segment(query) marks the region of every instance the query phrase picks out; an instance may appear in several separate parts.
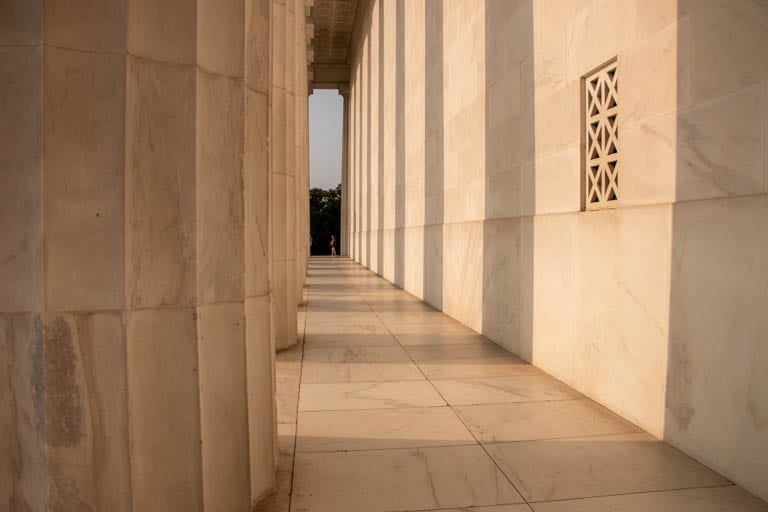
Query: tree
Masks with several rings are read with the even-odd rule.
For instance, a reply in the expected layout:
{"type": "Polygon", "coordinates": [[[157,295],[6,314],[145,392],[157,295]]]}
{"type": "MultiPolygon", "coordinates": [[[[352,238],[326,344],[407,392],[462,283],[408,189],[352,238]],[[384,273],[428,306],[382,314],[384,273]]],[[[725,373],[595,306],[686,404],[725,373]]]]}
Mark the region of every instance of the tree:
{"type": "Polygon", "coordinates": [[[310,231],[312,239],[311,250],[311,255],[330,255],[330,241],[332,234],[336,239],[336,247],[338,255],[340,244],[341,193],[341,183],[336,188],[327,190],[316,188],[310,189],[310,231]]]}

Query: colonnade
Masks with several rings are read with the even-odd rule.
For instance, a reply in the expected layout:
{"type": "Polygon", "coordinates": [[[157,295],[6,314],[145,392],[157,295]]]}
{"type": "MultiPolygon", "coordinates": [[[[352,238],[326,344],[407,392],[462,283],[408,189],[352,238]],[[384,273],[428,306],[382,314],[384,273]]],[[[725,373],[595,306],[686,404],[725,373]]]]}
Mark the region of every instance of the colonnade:
{"type": "Polygon", "coordinates": [[[112,0],[106,1],[10,0],[0,7],[0,337],[0,502],[12,510],[246,510],[272,489],[275,475],[274,351],[296,342],[296,314],[308,257],[307,69],[304,0],[112,0]]]}

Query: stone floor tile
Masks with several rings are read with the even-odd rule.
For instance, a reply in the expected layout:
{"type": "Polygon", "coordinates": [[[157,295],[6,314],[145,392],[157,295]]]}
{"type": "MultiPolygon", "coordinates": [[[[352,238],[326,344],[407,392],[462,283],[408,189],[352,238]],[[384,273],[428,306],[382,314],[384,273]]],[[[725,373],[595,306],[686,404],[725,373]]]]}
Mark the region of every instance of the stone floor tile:
{"type": "Polygon", "coordinates": [[[447,407],[386,409],[357,411],[333,411],[303,412],[299,414],[297,444],[297,451],[328,451],[402,448],[476,444],[475,439],[451,409],[447,407]]]}
{"type": "Polygon", "coordinates": [[[411,360],[407,352],[401,346],[396,345],[392,346],[332,347],[306,347],[304,353],[304,363],[311,362],[340,363],[373,362],[402,362],[411,360]]]}
{"type": "Polygon", "coordinates": [[[375,313],[371,312],[318,312],[311,308],[307,316],[307,325],[312,326],[317,324],[338,323],[344,324],[347,323],[360,323],[364,324],[373,323],[381,323],[381,321],[375,313]]]}
{"type": "Polygon", "coordinates": [[[360,302],[349,300],[315,300],[312,303],[310,312],[314,313],[333,312],[356,313],[365,313],[373,311],[367,304],[360,302]]]}
{"type": "Polygon", "coordinates": [[[571,400],[456,406],[456,411],[477,439],[484,443],[493,443],[589,436],[642,432],[639,428],[591,400],[587,399],[571,400]]]}
{"type": "Polygon", "coordinates": [[[554,378],[544,374],[539,375],[445,380],[435,380],[434,385],[450,405],[465,405],[498,403],[561,400],[583,398],[583,395],[554,378]]]}
{"type": "Polygon", "coordinates": [[[448,360],[433,362],[426,361],[416,363],[430,380],[492,377],[506,377],[530,375],[543,375],[542,371],[535,367],[511,355],[507,357],[448,360]]]}
{"type": "Polygon", "coordinates": [[[376,312],[416,312],[421,311],[425,312],[436,311],[432,307],[427,304],[417,300],[409,299],[393,299],[375,298],[369,295],[366,299],[366,303],[376,312]]]}
{"type": "Polygon", "coordinates": [[[290,387],[290,392],[277,390],[280,420],[296,421],[298,377],[301,373],[297,437],[292,435],[295,423],[279,424],[278,492],[270,497],[272,508],[255,510],[286,512],[290,498],[293,512],[353,511],[358,512],[693,512],[768,512],[767,505],[734,486],[728,481],[512,354],[350,260],[323,258],[311,262],[304,346],[278,355],[278,387],[290,387]],[[291,499],[291,468],[296,468],[291,499]],[[518,490],[531,501],[525,505],[518,490]]]}
{"type": "Polygon", "coordinates": [[[475,332],[457,322],[439,322],[429,323],[415,321],[411,322],[389,323],[386,327],[394,334],[421,334],[425,333],[468,334],[472,334],[475,332]]]}
{"type": "Polygon", "coordinates": [[[321,383],[381,382],[398,381],[412,381],[425,380],[424,375],[413,362],[385,362],[381,363],[360,361],[356,363],[342,363],[304,362],[302,377],[303,384],[321,383]]]}
{"type": "Polygon", "coordinates": [[[418,334],[400,334],[396,335],[397,341],[404,346],[433,345],[461,345],[490,343],[488,339],[483,336],[475,334],[429,333],[422,333],[418,334]]]}
{"type": "Polygon", "coordinates": [[[389,332],[382,322],[359,322],[353,321],[344,323],[307,323],[305,333],[308,335],[319,335],[323,334],[327,335],[340,334],[388,334],[389,332]]]}
{"type": "Polygon", "coordinates": [[[727,480],[673,448],[647,434],[617,435],[572,439],[507,443],[486,445],[488,451],[527,501],[534,502],[698,487],[719,486],[729,483],[727,480]]]}
{"type": "Polygon", "coordinates": [[[275,393],[277,414],[277,421],[280,423],[296,423],[296,413],[298,405],[298,399],[300,382],[301,362],[282,362],[278,360],[276,363],[276,384],[277,388],[275,393]]]}
{"type": "Polygon", "coordinates": [[[405,381],[401,382],[318,384],[308,384],[302,385],[299,407],[300,411],[323,410],[346,410],[388,408],[442,406],[446,404],[428,381],[405,381]]]}
{"type": "MultiPolygon", "coordinates": [[[[483,343],[457,344],[427,345],[420,345],[406,346],[405,348],[414,361],[419,362],[427,361],[432,362],[451,360],[488,358],[499,357],[513,357],[510,353],[500,346],[490,342],[483,343]]],[[[398,339],[401,335],[395,334],[398,339]]]]}
{"type": "Polygon", "coordinates": [[[306,349],[325,347],[344,347],[367,346],[398,346],[398,341],[392,334],[351,334],[319,335],[307,335],[305,342],[306,344],[306,349]]]}
{"type": "Polygon", "coordinates": [[[690,489],[582,499],[532,504],[535,512],[698,512],[768,512],[768,504],[758,499],[736,486],[690,489]]]}
{"type": "Polygon", "coordinates": [[[456,324],[461,325],[455,320],[437,310],[430,311],[410,312],[379,312],[377,316],[386,324],[413,323],[425,323],[432,324],[436,323],[447,324],[456,324]]]}
{"type": "Polygon", "coordinates": [[[292,512],[378,512],[435,509],[515,503],[523,502],[518,494],[480,446],[457,446],[451,447],[316,453],[298,453],[296,457],[294,488],[292,512]]]}
{"type": "MultiPolygon", "coordinates": [[[[515,504],[513,505],[503,505],[483,507],[473,507],[457,509],[456,508],[425,511],[417,511],[420,512],[533,512],[529,505],[523,504],[515,504]]],[[[416,510],[411,512],[417,512],[416,510]]]]}

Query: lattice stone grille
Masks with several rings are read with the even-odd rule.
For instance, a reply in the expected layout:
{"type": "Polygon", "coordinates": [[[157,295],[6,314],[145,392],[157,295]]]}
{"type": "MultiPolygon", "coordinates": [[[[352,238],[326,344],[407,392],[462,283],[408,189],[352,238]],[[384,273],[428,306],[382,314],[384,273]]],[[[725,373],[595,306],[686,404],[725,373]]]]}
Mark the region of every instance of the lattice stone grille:
{"type": "Polygon", "coordinates": [[[584,113],[586,138],[585,151],[585,199],[586,209],[594,209],[606,207],[617,201],[619,196],[618,135],[618,124],[617,63],[614,61],[607,64],[584,79],[585,91],[584,113]]]}

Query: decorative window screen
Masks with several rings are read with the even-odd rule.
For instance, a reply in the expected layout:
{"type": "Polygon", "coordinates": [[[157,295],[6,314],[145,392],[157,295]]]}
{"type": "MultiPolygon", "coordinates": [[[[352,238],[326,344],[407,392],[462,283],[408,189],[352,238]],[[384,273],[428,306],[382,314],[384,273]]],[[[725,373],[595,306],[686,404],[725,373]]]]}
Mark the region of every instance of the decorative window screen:
{"type": "Polygon", "coordinates": [[[618,134],[618,125],[617,62],[614,60],[584,78],[584,122],[585,134],[584,157],[584,191],[585,209],[589,210],[613,206],[619,197],[618,134]]]}

